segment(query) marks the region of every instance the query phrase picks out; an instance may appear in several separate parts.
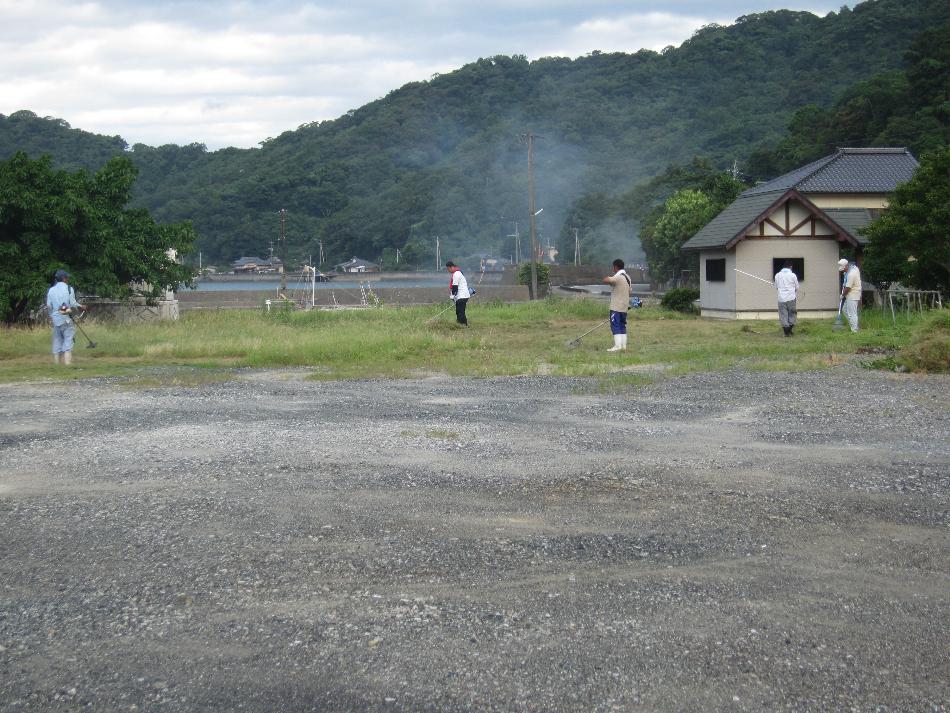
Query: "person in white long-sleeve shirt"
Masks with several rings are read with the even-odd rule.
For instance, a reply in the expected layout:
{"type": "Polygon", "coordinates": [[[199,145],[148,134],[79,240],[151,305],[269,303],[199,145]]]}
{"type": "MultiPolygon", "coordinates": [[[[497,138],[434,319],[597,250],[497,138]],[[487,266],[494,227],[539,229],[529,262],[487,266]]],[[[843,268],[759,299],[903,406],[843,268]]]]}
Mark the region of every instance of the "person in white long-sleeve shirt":
{"type": "Polygon", "coordinates": [[[777,290],[779,320],[786,337],[792,336],[797,319],[797,299],[799,287],[799,282],[797,276],[792,270],[792,261],[785,261],[782,268],[774,277],[774,283],[777,290]]]}
{"type": "Polygon", "coordinates": [[[69,275],[64,269],[58,269],[55,274],[55,284],[48,290],[46,302],[48,313],[52,322],[52,351],[54,363],[59,364],[62,356],[62,363],[69,366],[72,362],[72,350],[76,328],[71,318],[72,310],[77,309],[85,309],[85,307],[76,301],[73,289],[68,285],[69,275]]]}

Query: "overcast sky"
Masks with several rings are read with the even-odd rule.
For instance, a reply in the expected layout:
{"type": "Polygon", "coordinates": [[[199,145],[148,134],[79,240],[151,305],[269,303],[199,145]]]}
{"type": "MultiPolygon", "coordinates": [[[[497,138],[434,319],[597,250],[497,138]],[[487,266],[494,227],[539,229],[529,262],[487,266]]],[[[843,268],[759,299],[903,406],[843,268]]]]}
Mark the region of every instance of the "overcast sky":
{"type": "Polygon", "coordinates": [[[303,123],[335,118],[405,84],[450,71],[478,58],[501,54],[578,57],[595,50],[632,52],[680,44],[701,26],[711,23],[729,24],[741,15],[789,6],[822,15],[841,6],[840,0],[801,0],[801,6],[790,0],[674,0],[662,3],[629,0],[367,0],[300,2],[292,0],[212,0],[207,2],[0,0],[0,114],[24,109],[67,120],[73,127],[125,138],[130,144],[205,143],[210,150],[227,146],[249,147],[303,123]]]}

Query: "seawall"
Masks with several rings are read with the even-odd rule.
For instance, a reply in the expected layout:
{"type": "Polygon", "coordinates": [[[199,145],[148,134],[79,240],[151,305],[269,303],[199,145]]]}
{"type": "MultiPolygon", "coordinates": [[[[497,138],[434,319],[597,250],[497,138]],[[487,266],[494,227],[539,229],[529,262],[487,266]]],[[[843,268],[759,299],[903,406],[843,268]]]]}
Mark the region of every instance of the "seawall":
{"type": "MultiPolygon", "coordinates": [[[[277,288],[262,290],[201,291],[183,290],[176,293],[180,311],[199,309],[245,309],[260,308],[267,299],[277,300],[277,288]]],[[[383,304],[406,305],[432,304],[442,302],[448,303],[448,287],[415,288],[379,287],[373,285],[373,292],[383,304]]],[[[473,301],[486,301],[519,302],[528,300],[528,286],[512,285],[482,284],[478,289],[473,301]]],[[[349,306],[363,305],[363,296],[358,288],[316,289],[314,299],[316,307],[349,306]]],[[[307,289],[287,290],[284,295],[302,307],[311,306],[311,291],[307,289]]]]}

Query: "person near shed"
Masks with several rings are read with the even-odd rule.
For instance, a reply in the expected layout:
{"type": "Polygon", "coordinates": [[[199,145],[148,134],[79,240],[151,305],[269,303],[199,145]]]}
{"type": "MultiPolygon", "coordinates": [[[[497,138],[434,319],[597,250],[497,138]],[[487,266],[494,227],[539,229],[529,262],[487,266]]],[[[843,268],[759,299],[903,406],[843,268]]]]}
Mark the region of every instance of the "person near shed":
{"type": "Polygon", "coordinates": [[[58,269],[55,274],[55,284],[48,290],[46,304],[52,323],[52,351],[54,363],[59,364],[61,356],[63,365],[70,365],[72,361],[72,351],[76,328],[71,317],[73,309],[85,309],[85,307],[76,301],[73,289],[68,285],[69,275],[64,269],[58,269]]]}
{"type": "Polygon", "coordinates": [[[774,277],[774,282],[777,292],[779,320],[785,336],[789,338],[793,333],[793,329],[797,321],[797,299],[799,287],[798,277],[792,269],[792,261],[785,261],[782,268],[774,277]]]}
{"type": "Polygon", "coordinates": [[[448,261],[445,266],[450,274],[450,298],[455,303],[455,307],[457,322],[464,326],[468,326],[466,314],[466,306],[471,294],[465,277],[458,266],[455,265],[453,261],[448,261]]]}
{"type": "Polygon", "coordinates": [[[838,261],[839,271],[842,275],[842,290],[841,294],[842,310],[848,322],[852,332],[859,332],[859,325],[858,306],[862,296],[862,285],[859,267],[854,263],[843,258],[838,261]]]}
{"type": "Polygon", "coordinates": [[[614,271],[612,275],[603,278],[603,282],[612,286],[609,310],[610,325],[615,345],[607,350],[611,352],[627,349],[627,312],[630,305],[631,281],[624,268],[624,260],[616,259],[611,263],[614,271]]]}

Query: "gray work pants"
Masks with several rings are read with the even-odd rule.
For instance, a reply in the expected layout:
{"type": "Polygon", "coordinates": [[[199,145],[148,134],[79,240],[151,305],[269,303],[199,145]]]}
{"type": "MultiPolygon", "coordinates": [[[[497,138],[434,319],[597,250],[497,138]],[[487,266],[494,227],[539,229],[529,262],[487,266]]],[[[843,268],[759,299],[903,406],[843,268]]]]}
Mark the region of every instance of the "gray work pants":
{"type": "Polygon", "coordinates": [[[795,325],[797,320],[797,299],[793,299],[788,301],[778,303],[778,311],[781,327],[787,328],[795,325]]]}

